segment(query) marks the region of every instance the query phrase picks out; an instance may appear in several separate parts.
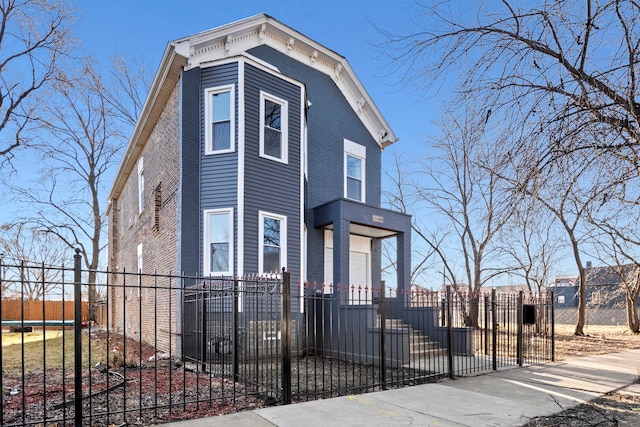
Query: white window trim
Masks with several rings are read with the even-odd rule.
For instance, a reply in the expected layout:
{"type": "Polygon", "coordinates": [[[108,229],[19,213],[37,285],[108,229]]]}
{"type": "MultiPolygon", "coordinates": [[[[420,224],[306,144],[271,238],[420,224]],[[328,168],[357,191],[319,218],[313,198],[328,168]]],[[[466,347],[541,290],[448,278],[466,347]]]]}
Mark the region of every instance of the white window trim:
{"type": "Polygon", "coordinates": [[[141,295],[142,280],[143,266],[143,244],[141,243],[137,245],[137,271],[138,277],[137,296],[140,297],[141,295]]]}
{"type": "Polygon", "coordinates": [[[230,85],[220,86],[204,89],[205,107],[204,120],[205,132],[205,155],[217,154],[233,152],[235,151],[235,85],[230,85]],[[230,103],[229,107],[230,111],[230,147],[227,149],[217,150],[213,150],[212,137],[212,129],[208,122],[212,114],[212,95],[224,92],[230,92],[230,103]]]}
{"type": "Polygon", "coordinates": [[[221,209],[211,209],[203,211],[204,229],[203,244],[204,248],[203,252],[204,256],[203,265],[203,271],[205,275],[224,276],[233,276],[234,266],[234,227],[233,229],[234,219],[233,208],[225,208],[221,209]],[[229,215],[229,228],[230,232],[229,241],[229,271],[211,271],[210,261],[211,251],[209,239],[210,234],[208,216],[214,214],[222,214],[225,213],[229,215]]]}
{"type": "Polygon", "coordinates": [[[285,267],[286,269],[287,251],[287,217],[285,216],[275,214],[262,211],[259,211],[259,239],[258,262],[258,270],[260,274],[269,274],[274,273],[281,274],[280,271],[276,272],[264,272],[264,219],[269,218],[281,221],[280,237],[281,239],[280,268],[285,267]]]}
{"type": "Polygon", "coordinates": [[[260,157],[283,163],[288,165],[288,103],[287,101],[260,90],[260,138],[259,144],[260,148],[260,157]],[[281,105],[281,127],[282,159],[265,154],[264,149],[264,129],[265,125],[264,118],[265,111],[264,107],[266,99],[281,105]]]}
{"type": "Polygon", "coordinates": [[[354,200],[359,202],[366,203],[366,147],[346,139],[344,141],[344,163],[343,165],[344,175],[343,179],[344,183],[344,197],[350,200],[354,200]],[[347,157],[349,156],[360,159],[362,161],[361,174],[362,172],[361,181],[361,193],[362,197],[361,200],[355,199],[348,197],[347,172],[347,157]]]}
{"type": "Polygon", "coordinates": [[[141,214],[144,210],[145,199],[144,198],[144,170],[143,157],[139,158],[137,167],[138,189],[138,214],[141,214]]]}

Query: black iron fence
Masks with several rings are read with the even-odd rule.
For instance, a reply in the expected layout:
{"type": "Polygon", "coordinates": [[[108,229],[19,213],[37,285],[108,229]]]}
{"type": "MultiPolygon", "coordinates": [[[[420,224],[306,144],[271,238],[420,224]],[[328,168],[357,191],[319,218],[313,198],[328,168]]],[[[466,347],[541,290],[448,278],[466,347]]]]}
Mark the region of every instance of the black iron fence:
{"type": "Polygon", "coordinates": [[[553,360],[553,299],[551,295],[531,297],[522,293],[502,294],[495,291],[475,296],[455,292],[450,288],[440,292],[417,290],[393,293],[384,287],[366,288],[291,283],[287,272],[273,278],[251,277],[227,279],[104,271],[97,274],[99,284],[88,285],[78,257],[75,266],[58,268],[0,263],[1,298],[26,296],[25,291],[41,285],[44,300],[74,301],[77,309],[92,290],[100,297],[98,323],[50,320],[44,303],[41,320],[25,320],[23,313],[8,320],[0,310],[3,332],[0,336],[2,407],[0,425],[72,424],[93,425],[148,424],[231,412],[274,404],[282,404],[412,385],[513,366],[553,360]]]}

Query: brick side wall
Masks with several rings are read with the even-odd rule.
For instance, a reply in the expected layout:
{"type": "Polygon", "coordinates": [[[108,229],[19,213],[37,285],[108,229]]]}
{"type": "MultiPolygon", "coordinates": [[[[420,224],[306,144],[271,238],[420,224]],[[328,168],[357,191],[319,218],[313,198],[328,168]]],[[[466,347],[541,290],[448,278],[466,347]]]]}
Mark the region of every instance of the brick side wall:
{"type": "MultiPolygon", "coordinates": [[[[138,266],[137,247],[142,244],[142,259],[143,273],[154,273],[165,274],[176,271],[176,214],[177,210],[176,199],[179,182],[179,92],[176,87],[141,154],[144,160],[145,204],[143,212],[138,215],[138,184],[137,167],[133,170],[127,180],[119,200],[113,202],[110,221],[110,268],[117,272],[137,272],[138,266]]],[[[169,284],[168,280],[154,280],[150,277],[143,277],[141,291],[137,286],[139,278],[132,275],[113,274],[112,283],[122,286],[115,289],[110,296],[112,326],[129,336],[157,346],[159,351],[167,351],[170,344],[174,353],[177,347],[174,332],[177,326],[168,322],[175,322],[176,292],[161,289],[153,290],[153,285],[162,288],[169,284]],[[169,310],[169,306],[174,307],[172,315],[169,310]]]]}

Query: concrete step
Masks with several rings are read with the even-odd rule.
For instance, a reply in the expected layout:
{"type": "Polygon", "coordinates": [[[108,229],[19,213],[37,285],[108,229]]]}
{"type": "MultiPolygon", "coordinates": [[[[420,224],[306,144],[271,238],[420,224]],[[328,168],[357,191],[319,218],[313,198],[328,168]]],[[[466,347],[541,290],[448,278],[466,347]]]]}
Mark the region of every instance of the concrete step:
{"type": "MultiPolygon", "coordinates": [[[[430,340],[429,337],[421,335],[421,333],[405,323],[400,319],[385,319],[385,328],[388,333],[400,333],[409,332],[409,354],[411,359],[443,356],[447,354],[447,350],[440,347],[439,343],[430,340]]],[[[379,315],[375,326],[379,328],[381,323],[379,315]]]]}
{"type": "Polygon", "coordinates": [[[428,338],[422,337],[418,340],[411,340],[410,343],[410,348],[420,348],[427,349],[440,348],[439,343],[428,340],[428,338]]]}
{"type": "Polygon", "coordinates": [[[428,357],[432,357],[447,356],[447,349],[439,348],[434,348],[432,349],[410,349],[410,355],[411,359],[421,358],[428,357]]]}

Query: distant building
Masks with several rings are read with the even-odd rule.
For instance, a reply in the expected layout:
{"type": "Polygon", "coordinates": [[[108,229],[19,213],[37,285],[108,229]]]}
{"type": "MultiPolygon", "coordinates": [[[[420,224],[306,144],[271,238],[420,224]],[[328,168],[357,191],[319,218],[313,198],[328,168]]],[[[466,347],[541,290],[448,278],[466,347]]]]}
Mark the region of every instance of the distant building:
{"type": "MultiPolygon", "coordinates": [[[[607,266],[593,267],[588,263],[585,269],[586,285],[585,294],[587,305],[591,307],[601,307],[612,308],[625,306],[625,293],[622,287],[622,279],[616,267],[607,266]]],[[[579,299],[579,278],[576,276],[567,276],[565,277],[557,277],[554,284],[555,298],[555,306],[561,308],[567,308],[578,307],[579,299]]],[[[622,274],[626,276],[631,274],[636,267],[631,264],[622,266],[622,274]]]]}

